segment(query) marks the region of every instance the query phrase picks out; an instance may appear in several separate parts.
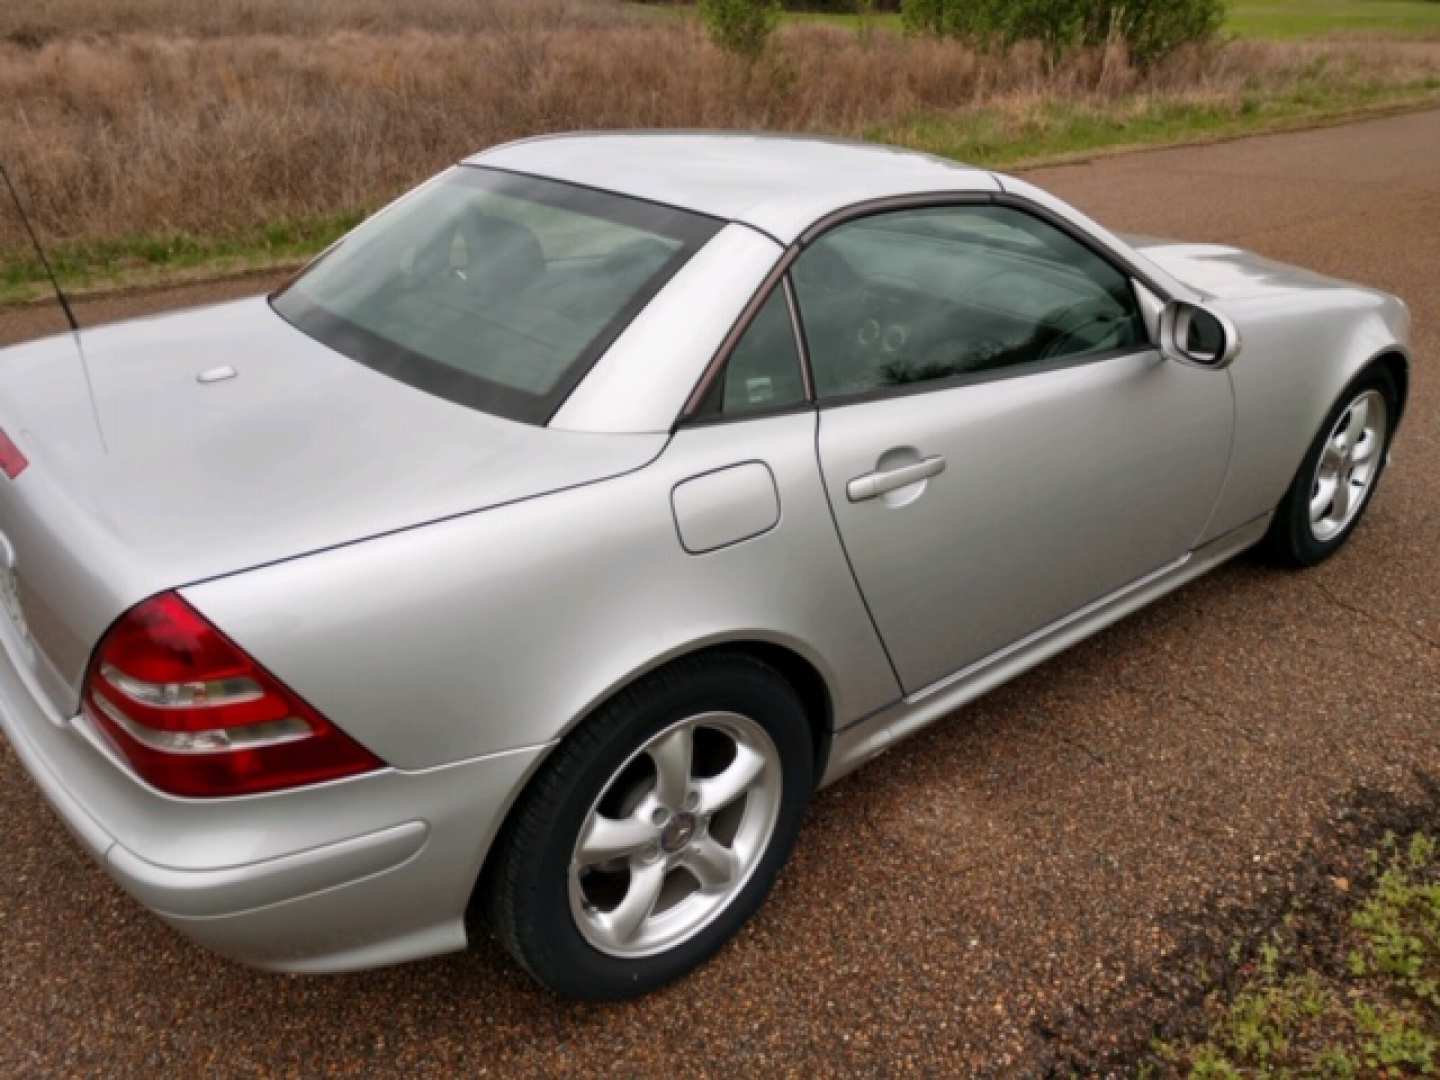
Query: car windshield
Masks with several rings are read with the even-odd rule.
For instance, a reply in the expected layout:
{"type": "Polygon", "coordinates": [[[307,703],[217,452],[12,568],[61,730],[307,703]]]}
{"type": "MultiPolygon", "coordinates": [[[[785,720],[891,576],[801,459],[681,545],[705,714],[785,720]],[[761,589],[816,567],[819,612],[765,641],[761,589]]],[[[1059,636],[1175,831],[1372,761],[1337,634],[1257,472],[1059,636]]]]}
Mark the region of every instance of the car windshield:
{"type": "Polygon", "coordinates": [[[549,180],[463,165],[451,170],[356,229],[271,300],[274,310],[294,326],[354,360],[439,397],[516,420],[544,424],[593,363],[672,275],[722,226],[720,221],[674,208],[549,180]]]}

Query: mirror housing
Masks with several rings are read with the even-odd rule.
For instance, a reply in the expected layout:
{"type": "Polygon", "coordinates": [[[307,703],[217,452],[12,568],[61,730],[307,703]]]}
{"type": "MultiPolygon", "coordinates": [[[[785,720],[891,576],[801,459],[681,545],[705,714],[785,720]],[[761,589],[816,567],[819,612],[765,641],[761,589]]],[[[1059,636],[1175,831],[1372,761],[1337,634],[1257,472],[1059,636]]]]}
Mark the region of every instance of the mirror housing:
{"type": "Polygon", "coordinates": [[[1203,305],[1177,300],[1167,302],[1160,313],[1159,328],[1160,350],[1167,358],[1195,366],[1216,369],[1226,367],[1239,354],[1241,345],[1237,329],[1227,317],[1203,305]]]}

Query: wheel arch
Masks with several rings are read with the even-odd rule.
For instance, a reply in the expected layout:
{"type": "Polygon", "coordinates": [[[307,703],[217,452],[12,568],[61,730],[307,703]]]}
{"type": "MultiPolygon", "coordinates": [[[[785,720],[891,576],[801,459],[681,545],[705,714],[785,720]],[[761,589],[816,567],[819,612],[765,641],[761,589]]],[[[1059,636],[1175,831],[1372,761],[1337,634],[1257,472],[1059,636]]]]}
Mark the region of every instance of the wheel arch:
{"type": "Polygon", "coordinates": [[[828,758],[832,733],[835,727],[834,698],[831,682],[823,672],[822,663],[796,642],[758,632],[742,632],[700,639],[668,650],[650,662],[613,681],[570,720],[554,739],[556,745],[615,697],[645,678],[684,661],[721,653],[748,655],[774,669],[798,694],[804,707],[815,752],[816,777],[821,775],[828,758]]]}
{"type": "Polygon", "coordinates": [[[692,656],[723,652],[739,653],[751,656],[777,671],[791,686],[801,699],[809,726],[814,757],[815,777],[822,776],[828,760],[834,727],[833,704],[829,687],[817,667],[799,652],[778,643],[759,640],[742,640],[708,646],[688,655],[692,656]]]}
{"type": "Polygon", "coordinates": [[[757,635],[746,635],[699,642],[669,653],[612,685],[566,726],[549,745],[548,749],[531,767],[524,780],[510,795],[504,813],[492,836],[476,877],[466,911],[467,933],[478,919],[484,887],[495,861],[502,848],[523,793],[530,787],[553,753],[568,736],[615,697],[648,676],[685,661],[718,654],[738,654],[748,656],[775,670],[798,694],[804,707],[814,754],[814,777],[818,780],[825,772],[833,742],[834,720],[832,689],[817,664],[792,645],[757,635]]]}
{"type": "Polygon", "coordinates": [[[1238,324],[1244,345],[1240,357],[1229,367],[1236,406],[1236,423],[1229,470],[1202,541],[1214,538],[1274,509],[1286,494],[1319,426],[1346,388],[1364,372],[1380,366],[1396,380],[1402,415],[1410,387],[1410,359],[1406,341],[1406,323],[1398,304],[1364,289],[1314,289],[1287,297],[1231,301],[1215,304],[1238,324]]]}
{"type": "Polygon", "coordinates": [[[1389,373],[1395,384],[1398,398],[1396,419],[1392,427],[1392,433],[1403,417],[1407,404],[1410,386],[1410,360],[1407,351],[1402,347],[1396,345],[1387,348],[1370,358],[1361,370],[1364,370],[1374,365],[1379,365],[1389,373]]]}

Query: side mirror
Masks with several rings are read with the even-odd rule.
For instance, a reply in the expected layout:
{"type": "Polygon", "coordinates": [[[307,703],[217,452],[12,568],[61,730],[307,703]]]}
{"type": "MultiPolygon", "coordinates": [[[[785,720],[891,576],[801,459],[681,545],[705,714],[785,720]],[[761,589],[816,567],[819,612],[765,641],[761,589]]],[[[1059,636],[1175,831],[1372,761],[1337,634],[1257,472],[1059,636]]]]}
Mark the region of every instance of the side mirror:
{"type": "Polygon", "coordinates": [[[1163,307],[1159,322],[1161,351],[1168,358],[1197,366],[1212,368],[1223,368],[1233,361],[1240,351],[1240,338],[1232,322],[1223,315],[1203,306],[1173,299],[1163,307]]]}

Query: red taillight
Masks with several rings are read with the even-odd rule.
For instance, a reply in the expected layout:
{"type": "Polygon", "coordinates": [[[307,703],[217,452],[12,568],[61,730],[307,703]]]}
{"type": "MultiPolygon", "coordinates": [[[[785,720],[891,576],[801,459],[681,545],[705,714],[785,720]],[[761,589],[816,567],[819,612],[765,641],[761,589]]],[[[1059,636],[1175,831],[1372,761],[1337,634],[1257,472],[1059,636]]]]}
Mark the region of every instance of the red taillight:
{"type": "Polygon", "coordinates": [[[0,429],[0,468],[10,480],[17,478],[25,469],[28,465],[28,460],[4,431],[0,429]]]}
{"type": "Polygon", "coordinates": [[[95,651],[84,685],[83,707],[144,780],[164,791],[181,796],[202,797],[250,794],[330,780],[383,767],[383,762],[344,734],[247,655],[175,593],[163,593],[139,604],[114,624],[95,651]]]}

